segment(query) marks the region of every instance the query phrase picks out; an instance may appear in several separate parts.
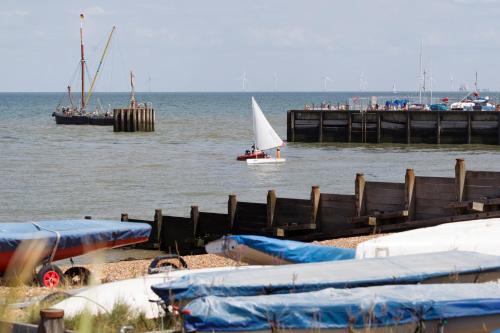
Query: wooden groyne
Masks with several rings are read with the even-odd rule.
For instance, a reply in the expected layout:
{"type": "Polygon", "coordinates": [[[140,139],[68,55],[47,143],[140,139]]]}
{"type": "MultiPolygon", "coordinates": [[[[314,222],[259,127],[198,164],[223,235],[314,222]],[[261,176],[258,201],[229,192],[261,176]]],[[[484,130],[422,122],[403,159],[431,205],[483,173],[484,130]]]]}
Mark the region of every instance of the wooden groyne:
{"type": "Polygon", "coordinates": [[[308,241],[400,231],[437,225],[445,223],[475,219],[500,217],[500,172],[472,171],[466,170],[464,160],[456,160],[455,177],[426,177],[416,175],[413,169],[408,169],[402,183],[366,181],[362,173],[356,175],[354,181],[354,195],[321,193],[319,186],[312,186],[309,198],[300,199],[279,197],[275,190],[268,190],[266,203],[240,202],[235,194],[228,195],[227,213],[201,212],[198,206],[192,206],[188,217],[178,217],[166,215],[160,210],[156,210],[153,221],[147,220],[129,219],[128,214],[122,214],[122,220],[149,223],[153,228],[152,237],[145,247],[183,254],[204,252],[204,244],[227,234],[250,234],[308,241]]]}
{"type": "Polygon", "coordinates": [[[345,142],[368,143],[397,143],[412,144],[417,143],[440,144],[500,144],[500,112],[490,111],[372,111],[290,110],[287,114],[287,141],[292,142],[345,142]]]}
{"type": "Polygon", "coordinates": [[[114,132],[155,132],[155,112],[153,108],[145,107],[141,107],[137,108],[114,109],[114,132]]]}

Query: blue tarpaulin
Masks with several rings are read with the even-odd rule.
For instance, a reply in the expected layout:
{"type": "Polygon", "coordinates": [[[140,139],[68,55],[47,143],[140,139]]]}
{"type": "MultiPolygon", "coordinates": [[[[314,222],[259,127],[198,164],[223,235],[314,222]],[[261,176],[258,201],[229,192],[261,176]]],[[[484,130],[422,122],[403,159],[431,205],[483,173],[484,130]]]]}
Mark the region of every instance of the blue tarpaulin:
{"type": "Polygon", "coordinates": [[[330,288],[350,288],[368,286],[394,284],[410,284],[422,282],[437,278],[447,279],[451,276],[458,276],[466,274],[472,274],[476,277],[485,272],[495,272],[491,278],[500,278],[500,257],[470,252],[453,251],[445,252],[355,260],[350,260],[265,267],[248,271],[241,271],[218,273],[209,273],[190,274],[176,280],[153,286],[153,291],[161,297],[167,303],[173,300],[190,300],[198,297],[211,296],[244,296],[270,294],[279,294],[292,292],[306,292],[330,288]]]}
{"type": "MultiPolygon", "coordinates": [[[[420,321],[441,320],[449,320],[467,317],[468,323],[474,317],[500,315],[500,285],[496,283],[484,283],[482,284],[456,284],[384,286],[348,289],[326,289],[314,292],[293,294],[238,297],[220,297],[212,296],[195,299],[183,308],[184,328],[188,331],[208,332],[239,331],[273,331],[276,327],[281,330],[292,329],[339,329],[393,326],[412,323],[419,325],[420,321]]],[[[448,331],[445,323],[444,330],[448,331]]],[[[493,329],[499,327],[487,327],[493,329]]]]}
{"type": "Polygon", "coordinates": [[[229,243],[233,243],[246,246],[274,257],[282,259],[290,263],[305,263],[353,259],[355,256],[355,249],[349,249],[325,246],[295,241],[276,239],[262,236],[244,235],[233,235],[231,236],[225,236],[224,242],[229,243]]]}
{"type": "MultiPolygon", "coordinates": [[[[91,249],[93,245],[107,243],[111,242],[112,247],[134,240],[148,238],[151,231],[151,226],[145,223],[134,223],[117,221],[101,220],[56,220],[52,221],[23,222],[7,223],[0,223],[0,254],[7,253],[13,253],[21,243],[36,240],[42,240],[47,242],[46,249],[48,254],[55,248],[59,250],[71,248],[84,247],[89,246],[91,249]]],[[[2,270],[6,267],[0,267],[2,270]]]]}

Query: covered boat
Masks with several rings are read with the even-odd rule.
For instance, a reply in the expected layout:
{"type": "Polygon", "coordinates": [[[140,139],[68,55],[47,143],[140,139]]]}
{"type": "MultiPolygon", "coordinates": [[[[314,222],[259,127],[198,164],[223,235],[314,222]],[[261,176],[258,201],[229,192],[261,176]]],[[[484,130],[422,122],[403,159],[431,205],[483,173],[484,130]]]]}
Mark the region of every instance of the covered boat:
{"type": "Polygon", "coordinates": [[[362,242],[356,247],[356,258],[367,258],[429,253],[433,252],[454,250],[471,251],[487,254],[500,256],[500,249],[499,245],[500,233],[500,218],[486,219],[449,223],[427,228],[422,228],[393,234],[362,242]]]}
{"type": "Polygon", "coordinates": [[[246,235],[230,235],[209,243],[205,247],[207,253],[217,254],[235,260],[251,264],[264,265],[275,265],[343,260],[355,258],[355,250],[349,249],[318,245],[296,241],[276,239],[262,236],[246,235]]]}
{"type": "Polygon", "coordinates": [[[216,273],[202,273],[183,277],[175,281],[163,283],[152,287],[153,291],[157,294],[167,303],[174,301],[184,302],[195,298],[207,296],[246,296],[270,294],[280,294],[294,292],[306,292],[330,288],[351,288],[380,285],[449,282],[475,282],[497,280],[500,276],[500,257],[468,252],[452,251],[422,255],[414,255],[358,260],[346,260],[327,262],[274,266],[257,269],[251,271],[216,273]]]}
{"type": "Polygon", "coordinates": [[[126,304],[131,311],[139,312],[143,313],[146,318],[157,318],[161,316],[162,312],[160,305],[159,307],[160,300],[156,294],[151,290],[151,286],[157,284],[175,280],[187,275],[202,273],[208,273],[254,269],[259,268],[259,266],[237,266],[233,267],[224,267],[197,269],[173,270],[161,273],[107,283],[87,288],[54,305],[53,308],[64,309],[66,316],[73,317],[85,311],[90,313],[96,315],[105,311],[112,312],[116,304],[126,304]]]}
{"type": "Polygon", "coordinates": [[[0,223],[0,275],[9,270],[17,270],[17,266],[26,264],[16,259],[16,255],[28,248],[30,244],[39,243],[43,244],[40,251],[36,253],[37,259],[34,265],[43,265],[37,276],[41,284],[50,287],[56,286],[62,279],[60,268],[50,263],[59,260],[74,257],[96,250],[120,247],[148,241],[152,227],[147,224],[104,220],[88,220],[63,220],[28,222],[0,223]]]}
{"type": "Polygon", "coordinates": [[[185,332],[328,332],[334,333],[355,332],[370,332],[374,333],[387,332],[412,333],[417,332],[448,332],[461,333],[490,332],[500,327],[500,285],[496,282],[482,284],[462,284],[382,286],[341,290],[331,288],[313,292],[246,297],[219,297],[211,296],[197,299],[185,306],[182,313],[185,332]]]}

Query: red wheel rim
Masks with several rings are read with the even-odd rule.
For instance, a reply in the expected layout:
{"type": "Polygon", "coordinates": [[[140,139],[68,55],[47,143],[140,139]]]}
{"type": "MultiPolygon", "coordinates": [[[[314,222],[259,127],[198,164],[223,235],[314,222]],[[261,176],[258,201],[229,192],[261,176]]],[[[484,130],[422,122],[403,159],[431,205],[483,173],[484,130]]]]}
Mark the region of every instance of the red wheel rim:
{"type": "Polygon", "coordinates": [[[47,271],[43,276],[43,283],[45,287],[52,288],[58,286],[59,282],[60,282],[60,278],[59,274],[55,271],[50,270],[52,271],[47,271]]]}

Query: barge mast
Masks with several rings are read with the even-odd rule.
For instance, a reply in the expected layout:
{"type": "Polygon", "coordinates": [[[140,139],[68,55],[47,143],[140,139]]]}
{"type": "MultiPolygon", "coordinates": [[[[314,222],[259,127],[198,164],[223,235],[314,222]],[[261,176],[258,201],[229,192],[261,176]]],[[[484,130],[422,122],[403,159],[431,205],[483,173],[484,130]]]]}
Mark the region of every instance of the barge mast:
{"type": "Polygon", "coordinates": [[[81,106],[82,112],[85,108],[85,62],[84,53],[83,32],[83,25],[84,15],[80,14],[81,23],[80,30],[80,36],[81,56],[81,106]]]}

